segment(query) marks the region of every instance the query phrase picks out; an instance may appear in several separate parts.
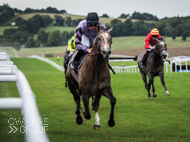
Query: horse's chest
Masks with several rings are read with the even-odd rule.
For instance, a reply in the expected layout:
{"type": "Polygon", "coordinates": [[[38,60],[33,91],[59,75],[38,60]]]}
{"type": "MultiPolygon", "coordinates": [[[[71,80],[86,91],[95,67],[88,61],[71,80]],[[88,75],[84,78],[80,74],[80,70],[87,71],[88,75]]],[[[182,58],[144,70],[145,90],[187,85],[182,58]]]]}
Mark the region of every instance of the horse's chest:
{"type": "Polygon", "coordinates": [[[110,85],[110,80],[108,76],[108,78],[100,77],[95,76],[97,77],[90,77],[89,75],[89,78],[84,80],[81,80],[79,84],[80,84],[79,86],[80,90],[84,90],[82,91],[86,90],[84,91],[91,94],[96,94],[105,88],[109,87],[110,85]]]}

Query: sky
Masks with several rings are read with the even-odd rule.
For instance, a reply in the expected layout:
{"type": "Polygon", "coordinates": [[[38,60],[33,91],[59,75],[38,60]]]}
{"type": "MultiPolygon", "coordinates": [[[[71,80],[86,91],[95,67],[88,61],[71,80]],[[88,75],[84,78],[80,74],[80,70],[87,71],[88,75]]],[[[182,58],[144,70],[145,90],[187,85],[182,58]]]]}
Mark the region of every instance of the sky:
{"type": "Polygon", "coordinates": [[[131,15],[134,11],[142,13],[148,13],[158,17],[159,19],[167,17],[174,17],[179,16],[181,17],[190,16],[190,0],[136,0],[85,0],[0,0],[0,5],[7,4],[9,4],[10,7],[19,9],[24,10],[29,7],[29,8],[36,9],[40,9],[44,8],[45,9],[50,6],[59,9],[57,10],[62,10],[62,9],[66,10],[69,14],[80,15],[86,16],[88,12],[97,12],[99,16],[106,14],[114,18],[118,18],[122,13],[131,15]]]}

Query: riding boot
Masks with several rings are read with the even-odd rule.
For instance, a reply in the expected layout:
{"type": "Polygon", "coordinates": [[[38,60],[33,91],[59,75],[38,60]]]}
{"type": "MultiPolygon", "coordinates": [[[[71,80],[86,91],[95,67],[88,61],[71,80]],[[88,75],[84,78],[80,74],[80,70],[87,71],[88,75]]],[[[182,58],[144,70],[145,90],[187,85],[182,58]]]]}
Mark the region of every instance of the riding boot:
{"type": "Polygon", "coordinates": [[[145,53],[142,58],[140,62],[140,65],[144,67],[146,66],[146,60],[149,54],[148,50],[146,55],[146,53],[145,53]]]}
{"type": "Polygon", "coordinates": [[[84,51],[79,49],[76,54],[73,58],[73,60],[70,65],[71,68],[75,70],[77,70],[77,62],[84,53],[84,51]]]}
{"type": "Polygon", "coordinates": [[[70,59],[70,56],[67,56],[65,63],[68,64],[70,59]]]}

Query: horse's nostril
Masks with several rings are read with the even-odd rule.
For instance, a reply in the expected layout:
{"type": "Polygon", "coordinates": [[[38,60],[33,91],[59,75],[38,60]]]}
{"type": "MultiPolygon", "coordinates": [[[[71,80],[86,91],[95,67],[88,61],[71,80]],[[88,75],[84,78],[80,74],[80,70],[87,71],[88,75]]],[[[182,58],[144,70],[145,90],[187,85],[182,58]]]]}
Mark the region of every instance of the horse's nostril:
{"type": "Polygon", "coordinates": [[[107,52],[103,51],[104,54],[107,52]]]}
{"type": "Polygon", "coordinates": [[[111,54],[111,51],[109,51],[109,54],[111,54]]]}

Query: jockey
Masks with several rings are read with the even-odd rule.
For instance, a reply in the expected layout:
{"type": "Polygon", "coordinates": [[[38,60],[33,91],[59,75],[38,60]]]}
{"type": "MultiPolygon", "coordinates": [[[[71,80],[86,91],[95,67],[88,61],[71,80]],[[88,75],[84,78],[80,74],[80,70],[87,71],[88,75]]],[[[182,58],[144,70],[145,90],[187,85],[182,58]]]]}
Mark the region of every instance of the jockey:
{"type": "Polygon", "coordinates": [[[75,32],[74,36],[70,37],[72,38],[68,40],[68,46],[67,50],[69,51],[69,55],[67,57],[66,61],[64,62],[68,63],[70,58],[73,54],[76,48],[77,48],[75,44],[76,33],[75,32]]]}
{"type": "Polygon", "coordinates": [[[150,33],[147,34],[145,41],[145,49],[147,49],[147,50],[142,58],[141,63],[140,61],[141,66],[146,66],[146,60],[150,52],[154,50],[155,48],[156,43],[157,41],[155,40],[163,37],[159,34],[159,30],[155,28],[153,29],[152,29],[150,33]]]}
{"type": "Polygon", "coordinates": [[[71,68],[74,69],[76,68],[76,61],[78,61],[81,56],[86,52],[91,53],[92,47],[90,50],[90,44],[89,37],[91,36],[93,40],[93,44],[95,41],[95,39],[98,33],[101,29],[106,29],[105,25],[100,22],[99,23],[99,18],[97,13],[93,12],[87,14],[86,20],[82,20],[78,25],[76,29],[76,38],[75,43],[77,47],[78,51],[71,64],[70,65],[71,68]]]}

